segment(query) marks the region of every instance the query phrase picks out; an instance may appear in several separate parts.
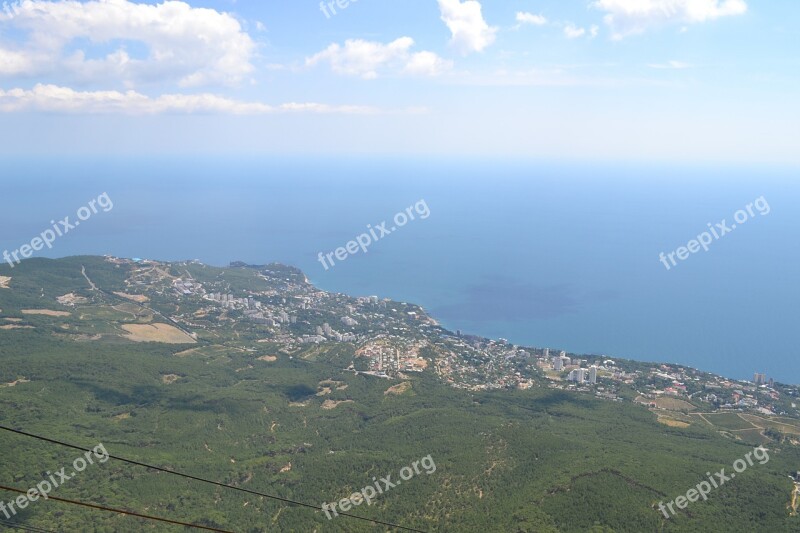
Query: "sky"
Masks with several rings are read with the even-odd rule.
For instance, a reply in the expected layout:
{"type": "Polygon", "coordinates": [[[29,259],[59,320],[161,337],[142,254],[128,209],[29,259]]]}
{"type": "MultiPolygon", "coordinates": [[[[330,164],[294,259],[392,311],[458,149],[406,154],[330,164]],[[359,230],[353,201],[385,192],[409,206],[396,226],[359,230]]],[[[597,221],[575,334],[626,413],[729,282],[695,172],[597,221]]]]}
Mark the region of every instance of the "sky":
{"type": "Polygon", "coordinates": [[[800,39],[791,24],[800,19],[800,3],[795,0],[465,0],[251,1],[133,2],[125,0],[59,1],[27,0],[5,3],[0,14],[0,153],[7,155],[112,154],[158,155],[222,154],[491,157],[557,160],[728,162],[800,165],[800,39]]]}

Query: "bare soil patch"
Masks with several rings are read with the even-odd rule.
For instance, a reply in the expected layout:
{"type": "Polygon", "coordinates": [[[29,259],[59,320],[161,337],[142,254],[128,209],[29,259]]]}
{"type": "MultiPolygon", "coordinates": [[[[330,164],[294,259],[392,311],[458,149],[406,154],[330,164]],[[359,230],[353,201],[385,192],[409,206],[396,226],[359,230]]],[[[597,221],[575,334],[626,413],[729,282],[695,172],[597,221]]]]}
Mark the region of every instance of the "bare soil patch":
{"type": "Polygon", "coordinates": [[[149,297],[144,295],[130,294],[122,292],[114,292],[114,294],[123,298],[139,303],[144,303],[149,301],[149,297]]]}
{"type": "Polygon", "coordinates": [[[410,382],[403,382],[391,387],[384,392],[384,395],[400,395],[410,390],[412,386],[410,382]]]}
{"type": "Polygon", "coordinates": [[[31,381],[25,378],[21,378],[19,379],[9,383],[4,384],[0,384],[0,387],[13,387],[21,383],[28,383],[31,381]]]}
{"type": "Polygon", "coordinates": [[[126,324],[121,326],[127,333],[126,338],[135,342],[157,342],[171,344],[194,344],[197,342],[193,338],[171,325],[160,323],[153,324],[126,324]]]}
{"type": "Polygon", "coordinates": [[[63,305],[73,306],[79,304],[85,304],[89,302],[87,298],[76,295],[73,293],[69,293],[64,295],[57,297],[58,302],[63,305]]]}
{"type": "Polygon", "coordinates": [[[324,401],[322,405],[322,409],[329,410],[333,409],[342,404],[347,403],[354,403],[354,401],[352,400],[334,401],[329,399],[324,401]]]}
{"type": "Polygon", "coordinates": [[[685,428],[690,426],[689,423],[662,416],[658,416],[656,420],[660,423],[670,427],[685,428]]]}
{"type": "Polygon", "coordinates": [[[57,311],[46,309],[29,309],[20,311],[24,314],[33,315],[41,315],[55,317],[61,317],[70,316],[71,313],[63,311],[57,311]]]}

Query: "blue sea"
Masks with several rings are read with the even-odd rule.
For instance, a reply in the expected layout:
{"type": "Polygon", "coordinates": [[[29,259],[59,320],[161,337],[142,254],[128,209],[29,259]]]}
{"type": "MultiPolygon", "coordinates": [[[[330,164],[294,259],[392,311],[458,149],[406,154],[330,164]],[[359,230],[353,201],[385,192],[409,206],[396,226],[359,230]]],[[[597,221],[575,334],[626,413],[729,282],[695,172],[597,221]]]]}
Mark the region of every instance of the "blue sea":
{"type": "Polygon", "coordinates": [[[51,225],[105,192],[113,202],[113,210],[99,212],[37,255],[51,257],[94,253],[167,260],[196,259],[222,267],[234,259],[256,264],[278,261],[300,267],[319,288],[356,295],[377,295],[421,304],[446,327],[526,345],[650,361],[675,362],[741,379],[751,379],[756,370],[787,383],[800,383],[798,348],[800,285],[797,280],[800,249],[800,188],[794,169],[713,165],[583,164],[524,161],[375,158],[370,159],[214,158],[19,158],[0,161],[0,251],[17,249],[51,225]],[[423,200],[431,215],[410,221],[373,245],[326,270],[318,260],[318,253],[329,253],[387,220],[423,200]],[[680,248],[724,218],[730,227],[736,212],[761,197],[770,206],[768,215],[758,212],[720,239],[667,270],[658,257],[680,248]]]}

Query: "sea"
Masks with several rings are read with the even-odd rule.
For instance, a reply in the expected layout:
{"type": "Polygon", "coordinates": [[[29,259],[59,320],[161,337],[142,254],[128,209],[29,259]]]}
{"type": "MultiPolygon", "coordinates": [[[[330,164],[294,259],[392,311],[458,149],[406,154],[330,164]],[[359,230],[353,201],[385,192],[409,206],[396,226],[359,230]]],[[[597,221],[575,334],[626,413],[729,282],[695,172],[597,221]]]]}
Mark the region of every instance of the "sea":
{"type": "Polygon", "coordinates": [[[738,379],[750,379],[758,371],[785,383],[800,384],[799,326],[800,185],[794,168],[743,165],[606,162],[600,163],[467,158],[331,157],[76,157],[11,157],[0,161],[0,250],[15,250],[68,215],[75,222],[78,210],[105,192],[114,208],[98,211],[36,255],[46,257],[92,254],[165,260],[195,259],[221,267],[238,260],[253,264],[279,262],[299,267],[316,286],[329,291],[418,303],[447,328],[528,346],[686,365],[738,379]],[[361,235],[381,236],[362,251],[332,256],[335,264],[319,260],[361,235]],[[677,253],[704,232],[717,234],[706,247],[677,253]]]}

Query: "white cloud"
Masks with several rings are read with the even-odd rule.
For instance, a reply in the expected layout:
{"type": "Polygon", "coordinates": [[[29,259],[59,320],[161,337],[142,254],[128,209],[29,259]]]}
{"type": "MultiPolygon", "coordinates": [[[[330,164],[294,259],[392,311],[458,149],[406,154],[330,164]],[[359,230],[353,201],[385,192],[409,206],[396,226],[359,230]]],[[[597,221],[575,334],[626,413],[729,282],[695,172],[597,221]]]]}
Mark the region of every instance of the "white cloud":
{"type": "Polygon", "coordinates": [[[53,85],[37,84],[33,89],[27,90],[18,88],[7,90],[0,89],[0,112],[8,113],[29,111],[67,113],[148,115],[166,113],[210,113],[240,115],[254,115],[293,112],[362,114],[378,113],[378,109],[365,106],[334,106],[316,103],[290,103],[274,106],[258,102],[246,102],[227,98],[212,94],[167,94],[152,98],[135,91],[77,91],[71,88],[53,85]]]}
{"type": "Polygon", "coordinates": [[[183,86],[195,86],[209,84],[235,84],[244,80],[253,70],[250,60],[255,48],[254,42],[232,15],[205,8],[194,8],[182,1],[165,1],[156,5],[135,3],[125,0],[60,1],[24,0],[5,6],[0,13],[0,33],[4,28],[27,33],[26,42],[0,44],[0,77],[53,75],[83,82],[105,81],[110,78],[119,79],[128,86],[147,81],[176,81],[183,86]],[[129,44],[145,47],[144,57],[132,57],[129,44]]]}
{"type": "Polygon", "coordinates": [[[0,48],[0,76],[5,75],[16,75],[24,73],[28,71],[32,68],[33,61],[32,57],[23,53],[7,50],[0,48]]]}
{"type": "Polygon", "coordinates": [[[621,39],[629,35],[641,33],[652,26],[672,22],[684,24],[698,23],[717,19],[722,17],[744,14],[747,10],[746,0],[595,0],[591,5],[596,8],[607,12],[604,21],[612,28],[614,39],[621,39]]]}
{"type": "Polygon", "coordinates": [[[586,34],[586,30],[582,27],[578,27],[571,23],[565,25],[563,30],[566,37],[570,39],[573,39],[581,37],[586,34]]]}
{"type": "Polygon", "coordinates": [[[656,69],[686,69],[691,67],[690,64],[675,60],[671,60],[666,63],[660,64],[648,64],[648,67],[656,69]]]}
{"type": "Polygon", "coordinates": [[[364,79],[376,79],[380,72],[394,71],[406,74],[432,76],[452,68],[452,63],[443,59],[434,53],[426,51],[413,53],[409,51],[415,43],[411,37],[402,37],[386,44],[358,39],[345,40],[344,46],[334,43],[330,45],[324,50],[306,59],[306,66],[314,66],[322,62],[328,62],[334,72],[345,75],[358,76],[364,79]]]}
{"type": "Polygon", "coordinates": [[[526,12],[516,12],[516,20],[520,25],[524,24],[528,24],[537,26],[541,26],[547,24],[547,19],[543,16],[530,13],[526,12]]]}
{"type": "Polygon", "coordinates": [[[451,43],[459,52],[465,55],[472,52],[480,52],[494,42],[497,28],[489,26],[483,17],[481,4],[476,0],[466,0],[462,2],[458,0],[438,0],[442,19],[452,33],[451,43]]]}

